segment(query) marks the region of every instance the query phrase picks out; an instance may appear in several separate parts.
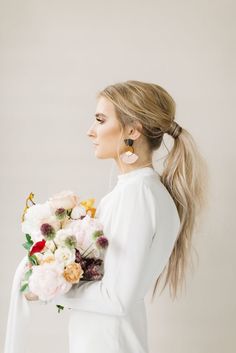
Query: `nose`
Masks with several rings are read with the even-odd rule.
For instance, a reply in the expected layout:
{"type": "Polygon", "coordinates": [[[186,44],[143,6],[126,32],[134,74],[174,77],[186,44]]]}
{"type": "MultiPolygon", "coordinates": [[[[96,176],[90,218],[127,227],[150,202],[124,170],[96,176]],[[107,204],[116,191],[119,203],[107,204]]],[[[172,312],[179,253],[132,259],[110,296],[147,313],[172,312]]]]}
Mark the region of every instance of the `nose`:
{"type": "Polygon", "coordinates": [[[94,132],[93,127],[93,123],[92,126],[88,129],[87,134],[90,138],[91,137],[95,135],[94,132]]]}

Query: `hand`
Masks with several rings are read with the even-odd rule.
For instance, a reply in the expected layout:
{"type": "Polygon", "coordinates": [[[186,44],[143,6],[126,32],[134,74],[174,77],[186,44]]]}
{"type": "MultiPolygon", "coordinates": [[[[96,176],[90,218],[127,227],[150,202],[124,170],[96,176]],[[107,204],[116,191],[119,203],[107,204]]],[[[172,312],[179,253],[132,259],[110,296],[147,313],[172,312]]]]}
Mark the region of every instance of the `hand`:
{"type": "Polygon", "coordinates": [[[28,292],[24,294],[25,298],[29,301],[32,301],[39,300],[38,296],[31,292],[28,292]]]}

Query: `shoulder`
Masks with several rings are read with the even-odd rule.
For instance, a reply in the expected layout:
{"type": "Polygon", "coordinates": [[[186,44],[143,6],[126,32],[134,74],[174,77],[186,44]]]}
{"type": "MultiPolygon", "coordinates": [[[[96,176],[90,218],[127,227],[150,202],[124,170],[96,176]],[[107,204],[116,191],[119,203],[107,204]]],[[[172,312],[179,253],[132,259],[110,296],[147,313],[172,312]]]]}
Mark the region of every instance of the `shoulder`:
{"type": "Polygon", "coordinates": [[[125,205],[136,209],[140,208],[155,208],[155,197],[152,185],[148,179],[144,177],[145,178],[138,178],[130,180],[117,187],[116,191],[116,195],[117,203],[122,205],[123,208],[125,205]]]}
{"type": "Polygon", "coordinates": [[[143,226],[149,234],[153,234],[156,229],[156,222],[157,206],[154,194],[151,187],[147,181],[143,178],[138,178],[134,180],[130,180],[119,186],[116,191],[116,199],[113,210],[114,210],[114,216],[113,218],[114,224],[118,226],[118,227],[125,222],[127,227],[127,224],[134,225],[141,230],[143,226]],[[119,220],[122,219],[122,222],[119,220]]]}
{"type": "Polygon", "coordinates": [[[149,176],[145,177],[139,178],[134,178],[123,183],[121,183],[116,186],[116,190],[118,194],[136,194],[134,195],[140,194],[147,195],[151,196],[153,193],[153,185],[157,182],[156,178],[155,180],[149,176]]]}
{"type": "Polygon", "coordinates": [[[157,189],[161,186],[157,186],[161,183],[158,176],[147,176],[139,178],[133,178],[124,182],[118,182],[113,189],[101,199],[100,204],[109,204],[111,208],[116,208],[122,205],[123,206],[126,204],[133,206],[139,204],[139,201],[146,203],[156,208],[157,198],[157,189]]]}

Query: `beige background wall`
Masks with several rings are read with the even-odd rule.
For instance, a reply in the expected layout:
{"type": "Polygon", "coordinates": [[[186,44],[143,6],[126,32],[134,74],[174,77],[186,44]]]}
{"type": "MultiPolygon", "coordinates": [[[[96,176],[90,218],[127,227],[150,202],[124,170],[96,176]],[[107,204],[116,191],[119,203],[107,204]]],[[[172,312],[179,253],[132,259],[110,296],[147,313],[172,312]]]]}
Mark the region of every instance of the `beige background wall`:
{"type": "MultiPolygon", "coordinates": [[[[195,270],[188,273],[186,289],[178,300],[172,302],[166,289],[153,305],[149,303],[151,291],[147,296],[147,310],[149,321],[149,337],[151,353],[232,353],[236,351],[235,332],[235,262],[235,169],[233,165],[235,149],[231,140],[235,139],[235,2],[229,0],[127,1],[95,1],[7,0],[1,1],[0,15],[1,40],[0,44],[1,108],[0,156],[1,160],[1,254],[0,258],[1,274],[0,308],[1,312],[1,332],[0,352],[3,347],[11,284],[14,271],[24,252],[20,221],[25,199],[31,191],[35,193],[35,200],[42,203],[51,195],[63,189],[70,189],[79,193],[81,198],[96,197],[96,206],[101,197],[110,190],[116,181],[117,168],[112,160],[97,160],[86,132],[92,121],[96,103],[95,98],[96,92],[108,84],[130,79],[159,83],[173,95],[177,105],[176,120],[192,133],[208,163],[210,174],[210,202],[201,227],[195,235],[195,245],[198,255],[195,259],[195,270]]],[[[33,323],[30,332],[28,353],[50,352],[67,353],[67,311],[58,315],[55,307],[35,305],[32,309],[33,323]]],[[[160,165],[156,155],[156,167],[160,165]]]]}

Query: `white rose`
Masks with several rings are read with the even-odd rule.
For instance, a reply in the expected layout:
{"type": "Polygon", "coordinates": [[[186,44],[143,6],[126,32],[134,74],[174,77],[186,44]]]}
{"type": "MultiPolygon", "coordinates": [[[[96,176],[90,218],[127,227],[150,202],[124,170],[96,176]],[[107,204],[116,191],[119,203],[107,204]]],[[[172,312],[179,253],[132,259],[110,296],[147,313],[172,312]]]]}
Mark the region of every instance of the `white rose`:
{"type": "Polygon", "coordinates": [[[59,208],[63,208],[67,210],[67,209],[71,209],[78,205],[79,198],[78,197],[73,191],[62,191],[58,193],[49,198],[50,207],[51,207],[53,211],[54,211],[59,208]]]}
{"type": "Polygon", "coordinates": [[[73,235],[73,233],[71,229],[72,228],[65,228],[67,229],[62,229],[58,230],[54,239],[55,242],[58,247],[62,247],[66,246],[65,243],[66,238],[69,236],[73,235]]]}
{"type": "Polygon", "coordinates": [[[46,248],[52,252],[53,254],[56,249],[56,246],[54,242],[55,241],[49,240],[47,240],[46,243],[46,248]]]}
{"type": "Polygon", "coordinates": [[[72,262],[76,261],[75,260],[75,249],[70,249],[67,247],[60,247],[55,251],[54,255],[57,262],[66,266],[72,262]]]}
{"type": "Polygon", "coordinates": [[[25,234],[30,234],[32,238],[33,241],[35,242],[39,241],[43,239],[43,236],[40,230],[41,225],[44,223],[49,223],[56,230],[60,229],[60,221],[56,219],[56,218],[52,213],[50,206],[48,202],[47,202],[43,204],[37,204],[32,206],[28,208],[24,217],[24,221],[23,221],[21,226],[22,228],[22,232],[25,234]]]}
{"type": "Polygon", "coordinates": [[[50,263],[45,263],[39,266],[32,266],[32,273],[29,279],[29,287],[30,291],[38,296],[40,300],[48,301],[56,297],[56,296],[64,294],[69,291],[72,285],[66,281],[63,275],[64,268],[60,265],[55,262],[50,263]]]}
{"type": "Polygon", "coordinates": [[[86,216],[86,210],[84,206],[80,205],[75,207],[74,207],[71,213],[71,218],[74,219],[78,219],[82,217],[80,216],[86,216]]]}

